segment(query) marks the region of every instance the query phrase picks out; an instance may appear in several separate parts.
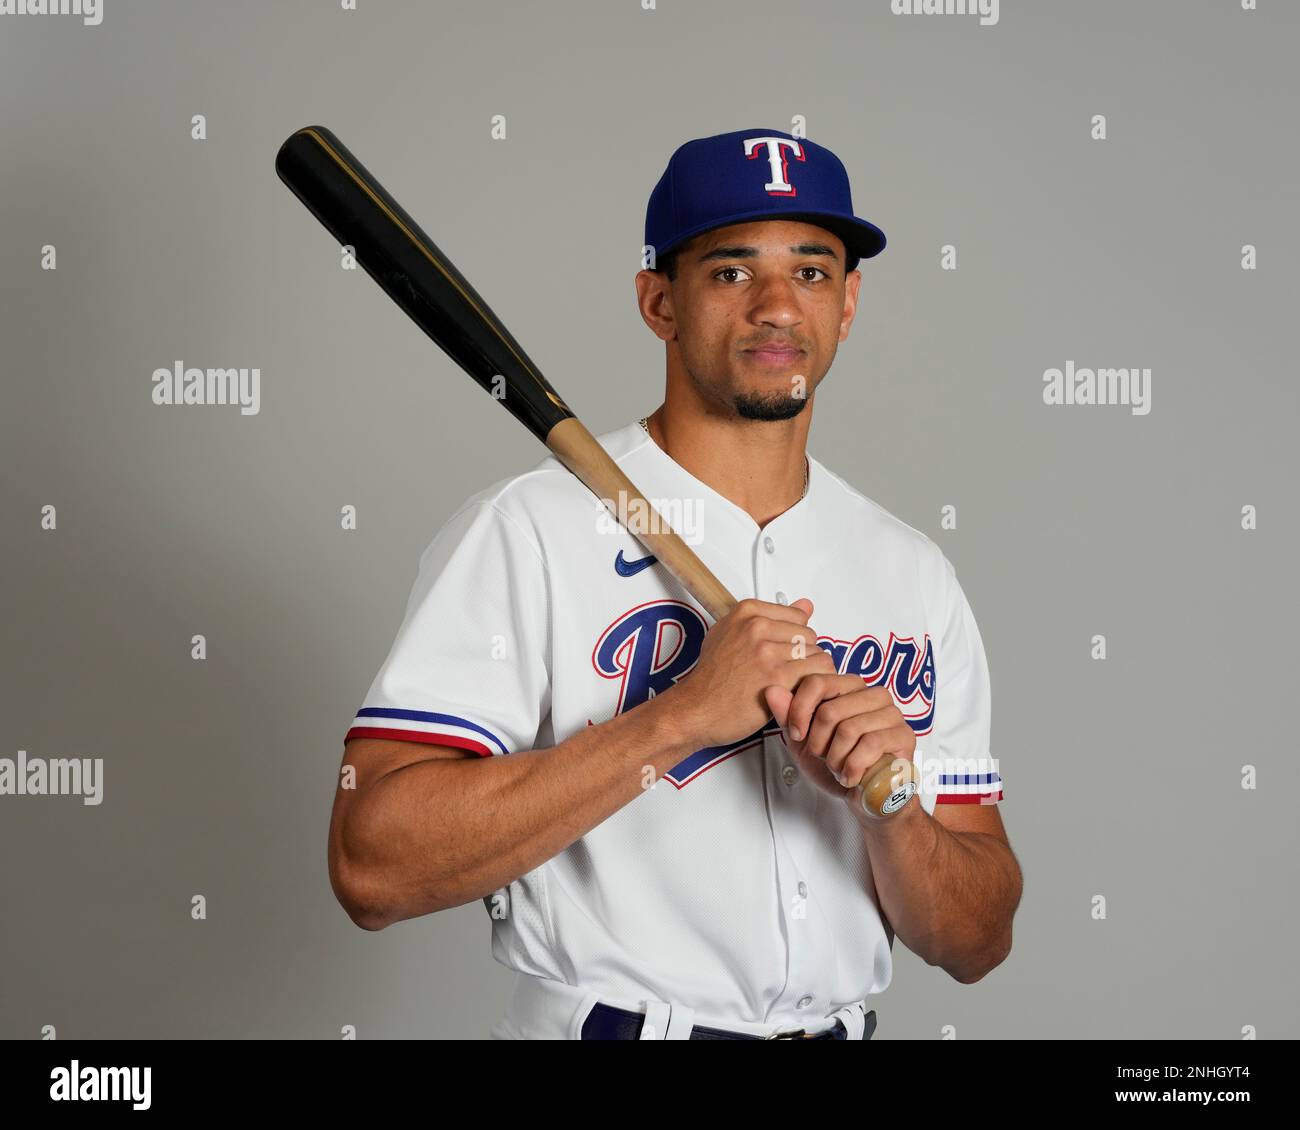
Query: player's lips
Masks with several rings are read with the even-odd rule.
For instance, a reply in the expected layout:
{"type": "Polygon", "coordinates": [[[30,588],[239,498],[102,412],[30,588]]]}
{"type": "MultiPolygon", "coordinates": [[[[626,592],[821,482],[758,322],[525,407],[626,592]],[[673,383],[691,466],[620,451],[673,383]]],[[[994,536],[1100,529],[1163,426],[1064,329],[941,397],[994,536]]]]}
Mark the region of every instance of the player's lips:
{"type": "Polygon", "coordinates": [[[767,364],[787,364],[799,357],[803,356],[803,350],[790,346],[771,344],[743,351],[749,356],[767,364]]]}

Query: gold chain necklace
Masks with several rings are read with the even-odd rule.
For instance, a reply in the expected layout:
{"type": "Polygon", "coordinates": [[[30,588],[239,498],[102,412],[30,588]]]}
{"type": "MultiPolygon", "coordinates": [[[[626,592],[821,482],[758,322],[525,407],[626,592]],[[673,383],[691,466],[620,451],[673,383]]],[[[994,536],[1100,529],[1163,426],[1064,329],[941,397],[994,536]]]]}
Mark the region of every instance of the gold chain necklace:
{"type": "MultiPolygon", "coordinates": [[[[809,463],[805,458],[805,471],[803,488],[800,498],[806,497],[809,485],[809,463]]],[[[649,435],[648,421],[648,417],[642,417],[639,421],[640,426],[645,430],[647,435],[649,435]]]]}

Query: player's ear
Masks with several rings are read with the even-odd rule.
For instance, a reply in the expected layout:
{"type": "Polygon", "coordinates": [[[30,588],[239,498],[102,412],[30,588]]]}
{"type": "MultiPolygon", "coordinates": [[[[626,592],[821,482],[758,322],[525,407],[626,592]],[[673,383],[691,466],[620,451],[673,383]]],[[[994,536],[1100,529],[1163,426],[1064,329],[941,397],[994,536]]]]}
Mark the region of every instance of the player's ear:
{"type": "Polygon", "coordinates": [[[859,289],[861,282],[861,272],[856,268],[845,276],[844,300],[838,341],[844,342],[848,337],[856,312],[859,289]]]}
{"type": "Polygon", "coordinates": [[[644,269],[638,272],[634,280],[637,292],[637,305],[643,320],[656,336],[667,343],[676,337],[676,324],[673,312],[671,284],[661,271],[644,269]]]}

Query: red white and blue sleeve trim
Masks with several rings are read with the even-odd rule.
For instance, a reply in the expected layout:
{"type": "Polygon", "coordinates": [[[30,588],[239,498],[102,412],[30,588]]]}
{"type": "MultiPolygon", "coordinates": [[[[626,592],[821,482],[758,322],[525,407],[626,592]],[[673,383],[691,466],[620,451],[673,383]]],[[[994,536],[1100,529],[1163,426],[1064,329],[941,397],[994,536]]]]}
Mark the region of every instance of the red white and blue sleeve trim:
{"type": "Polygon", "coordinates": [[[999,774],[994,771],[984,773],[954,774],[940,774],[935,803],[995,803],[1003,799],[1002,780],[999,774]]]}
{"type": "Polygon", "coordinates": [[[345,737],[345,741],[355,738],[376,738],[448,746],[465,749],[484,757],[508,753],[505,743],[492,731],[464,717],[443,713],[376,707],[360,709],[345,737]]]}

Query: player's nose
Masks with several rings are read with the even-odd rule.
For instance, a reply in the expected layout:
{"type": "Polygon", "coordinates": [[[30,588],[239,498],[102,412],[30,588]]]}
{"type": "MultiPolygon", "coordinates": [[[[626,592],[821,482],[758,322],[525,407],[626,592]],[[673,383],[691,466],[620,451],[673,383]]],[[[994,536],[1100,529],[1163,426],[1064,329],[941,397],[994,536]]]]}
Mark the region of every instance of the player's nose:
{"type": "Polygon", "coordinates": [[[778,274],[758,275],[750,289],[750,319],[756,324],[766,324],[786,329],[800,324],[803,319],[797,288],[793,281],[778,274]]]}

